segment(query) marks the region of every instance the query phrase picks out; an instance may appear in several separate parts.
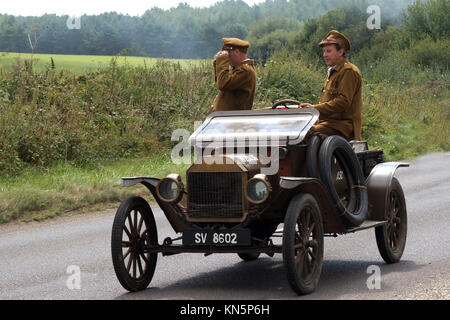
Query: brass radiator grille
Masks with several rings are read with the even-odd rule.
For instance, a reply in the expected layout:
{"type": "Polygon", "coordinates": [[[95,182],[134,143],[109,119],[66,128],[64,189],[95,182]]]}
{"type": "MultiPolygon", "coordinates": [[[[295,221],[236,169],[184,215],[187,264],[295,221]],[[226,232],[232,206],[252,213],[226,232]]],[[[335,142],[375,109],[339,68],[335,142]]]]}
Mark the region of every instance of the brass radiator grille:
{"type": "Polygon", "coordinates": [[[190,218],[241,218],[243,215],[243,191],[242,187],[243,183],[243,175],[239,172],[190,172],[187,177],[188,185],[188,210],[190,218]]]}

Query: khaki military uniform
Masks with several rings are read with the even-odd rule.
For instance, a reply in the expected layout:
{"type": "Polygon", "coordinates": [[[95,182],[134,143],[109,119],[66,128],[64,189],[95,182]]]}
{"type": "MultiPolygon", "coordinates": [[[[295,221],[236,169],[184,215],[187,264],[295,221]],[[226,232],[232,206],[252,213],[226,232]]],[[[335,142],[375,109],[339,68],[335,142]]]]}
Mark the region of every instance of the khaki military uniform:
{"type": "MultiPolygon", "coordinates": [[[[344,57],[340,64],[329,70],[323,86],[321,99],[319,104],[313,106],[320,112],[319,121],[313,126],[313,130],[319,132],[329,135],[340,135],[344,137],[348,140],[361,140],[362,115],[362,99],[361,95],[362,89],[362,77],[359,69],[344,57]]],[[[318,46],[333,45],[331,44],[339,45],[346,52],[351,49],[350,41],[342,34],[336,30],[331,30],[327,35],[327,37],[320,42],[318,46]]]]}
{"type": "Polygon", "coordinates": [[[340,64],[335,67],[325,79],[320,103],[314,106],[320,113],[319,121],[313,128],[314,131],[318,131],[330,135],[337,134],[342,136],[349,140],[361,140],[361,131],[362,121],[361,117],[362,109],[362,80],[360,70],[345,58],[340,64]]]}
{"type": "Polygon", "coordinates": [[[219,92],[215,99],[213,104],[209,111],[209,113],[216,111],[239,110],[250,110],[252,107],[255,94],[256,84],[256,73],[253,60],[248,59],[244,61],[239,65],[230,69],[229,59],[226,55],[218,58],[214,61],[215,77],[216,86],[219,90],[219,92]]]}

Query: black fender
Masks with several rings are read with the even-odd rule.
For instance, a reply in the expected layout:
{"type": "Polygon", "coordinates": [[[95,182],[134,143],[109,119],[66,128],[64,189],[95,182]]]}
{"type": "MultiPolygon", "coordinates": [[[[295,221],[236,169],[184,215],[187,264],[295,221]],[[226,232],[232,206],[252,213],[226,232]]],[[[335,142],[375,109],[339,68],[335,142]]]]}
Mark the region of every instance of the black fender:
{"type": "Polygon", "coordinates": [[[339,233],[341,234],[346,233],[346,229],[340,217],[340,215],[330,196],[326,187],[321,181],[320,179],[303,177],[280,177],[280,188],[284,190],[280,192],[291,192],[291,197],[299,193],[310,193],[316,200],[320,209],[322,217],[324,230],[325,233],[339,233]]]}
{"type": "Polygon", "coordinates": [[[409,167],[409,163],[393,162],[384,162],[375,166],[372,170],[366,181],[369,205],[368,220],[381,221],[385,220],[385,211],[389,204],[388,202],[389,188],[393,177],[396,171],[399,167],[409,167]]]}
{"type": "Polygon", "coordinates": [[[165,215],[175,232],[181,232],[189,228],[189,226],[185,220],[182,213],[176,205],[169,204],[159,199],[156,192],[156,187],[160,179],[156,178],[148,177],[122,177],[122,186],[127,187],[133,186],[139,183],[143,184],[152,194],[154,198],[165,215]]]}

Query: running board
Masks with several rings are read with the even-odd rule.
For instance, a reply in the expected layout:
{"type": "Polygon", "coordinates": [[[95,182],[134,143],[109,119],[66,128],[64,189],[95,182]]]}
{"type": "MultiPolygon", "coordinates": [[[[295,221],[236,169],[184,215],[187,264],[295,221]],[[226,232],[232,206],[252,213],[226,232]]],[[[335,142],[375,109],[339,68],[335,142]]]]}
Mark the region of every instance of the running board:
{"type": "Polygon", "coordinates": [[[359,231],[376,227],[383,225],[387,223],[387,221],[381,221],[365,220],[360,226],[353,228],[347,229],[347,233],[351,233],[359,231]]]}
{"type": "MultiPolygon", "coordinates": [[[[365,220],[360,226],[352,228],[346,230],[345,233],[351,233],[355,232],[372,228],[377,227],[383,225],[387,223],[387,221],[381,221],[365,220]]],[[[282,234],[283,232],[283,228],[279,228],[273,233],[276,234],[282,234]]]]}

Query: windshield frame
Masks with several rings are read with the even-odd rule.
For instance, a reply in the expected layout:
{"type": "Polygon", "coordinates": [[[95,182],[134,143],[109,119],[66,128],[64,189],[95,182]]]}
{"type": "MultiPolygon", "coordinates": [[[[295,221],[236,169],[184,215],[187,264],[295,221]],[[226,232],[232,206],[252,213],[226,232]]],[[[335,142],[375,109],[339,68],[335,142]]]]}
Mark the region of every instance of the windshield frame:
{"type": "MultiPolygon", "coordinates": [[[[319,117],[319,111],[313,108],[301,109],[285,109],[251,110],[222,111],[211,113],[189,138],[189,145],[202,148],[214,143],[227,143],[234,142],[236,146],[245,147],[250,147],[271,146],[275,144],[279,146],[295,145],[301,143],[308,132],[315,123],[319,117]],[[256,124],[259,117],[263,121],[269,119],[280,119],[284,118],[290,121],[293,117],[298,119],[291,122],[293,123],[297,122],[296,127],[292,127],[289,133],[286,132],[278,134],[278,130],[260,132],[256,131],[240,132],[231,132],[233,133],[222,132],[214,129],[220,127],[221,123],[225,125],[231,118],[236,118],[237,122],[228,124],[228,127],[236,126],[236,128],[245,127],[245,119],[250,121],[249,127],[257,128],[256,124]],[[214,125],[210,132],[207,131],[214,125]]],[[[275,126],[277,122],[266,121],[266,127],[275,126]]]]}

